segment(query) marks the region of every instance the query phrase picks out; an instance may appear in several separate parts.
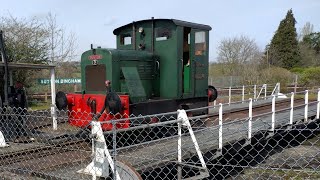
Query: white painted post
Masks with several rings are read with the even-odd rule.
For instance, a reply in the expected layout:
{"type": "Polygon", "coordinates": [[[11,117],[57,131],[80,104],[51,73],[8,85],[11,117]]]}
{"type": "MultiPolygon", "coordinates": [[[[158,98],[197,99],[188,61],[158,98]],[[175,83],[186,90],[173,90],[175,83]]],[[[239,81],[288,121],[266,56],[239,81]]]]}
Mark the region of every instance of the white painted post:
{"type": "Polygon", "coordinates": [[[181,123],[183,122],[178,122],[178,170],[177,168],[178,172],[178,180],[181,180],[182,178],[182,170],[181,166],[182,158],[182,142],[181,137],[182,139],[181,127],[181,123]]]}
{"type": "Polygon", "coordinates": [[[229,88],[229,106],[231,103],[231,85],[229,88]]]}
{"type": "Polygon", "coordinates": [[[297,91],[297,87],[298,81],[297,83],[298,79],[298,75],[295,76],[295,80],[294,87],[295,85],[294,89],[294,93],[298,92],[297,91]]]}
{"type": "Polygon", "coordinates": [[[245,103],[243,102],[244,100],[245,92],[244,94],[245,90],[245,86],[243,84],[242,91],[242,103],[245,103]]]}
{"type": "Polygon", "coordinates": [[[223,112],[223,107],[222,103],[219,103],[219,150],[222,150],[223,145],[222,138],[223,134],[222,133],[222,124],[223,122],[222,123],[223,118],[222,120],[223,116],[222,118],[223,112]]]}
{"type": "Polygon", "coordinates": [[[254,85],[254,99],[256,102],[257,94],[256,87],[258,86],[254,85]]]}
{"type": "Polygon", "coordinates": [[[278,87],[277,92],[278,95],[280,92],[280,83],[277,83],[278,86],[276,87],[278,87]]]}
{"type": "Polygon", "coordinates": [[[320,87],[318,90],[317,103],[317,112],[316,119],[320,119],[319,118],[320,111],[319,113],[320,109],[320,87]]]}
{"type": "Polygon", "coordinates": [[[293,123],[293,114],[294,100],[294,92],[291,92],[291,97],[290,112],[290,119],[289,124],[292,125],[293,123]]]}
{"type": "Polygon", "coordinates": [[[272,97],[272,120],[271,124],[272,122],[271,127],[271,131],[274,132],[275,126],[275,100],[276,96],[274,94],[272,97]]]}
{"type": "Polygon", "coordinates": [[[264,84],[265,89],[264,90],[264,98],[266,101],[267,91],[267,84],[264,84]]]}
{"type": "Polygon", "coordinates": [[[199,146],[193,131],[188,118],[186,114],[185,110],[177,110],[178,112],[178,120],[182,120],[182,124],[180,125],[187,127],[191,138],[193,143],[198,156],[202,166],[202,168],[206,170],[207,171],[206,163],[205,162],[199,146]]]}
{"type": "Polygon", "coordinates": [[[51,103],[52,101],[51,108],[51,113],[53,124],[53,130],[57,130],[57,120],[55,101],[55,96],[56,92],[55,85],[55,72],[54,68],[52,68],[50,69],[51,81],[51,103]]]}
{"type": "Polygon", "coordinates": [[[249,113],[248,128],[248,140],[251,140],[252,134],[252,98],[250,98],[249,101],[249,113]]]}
{"type": "Polygon", "coordinates": [[[305,115],[304,113],[305,117],[304,115],[304,121],[307,122],[308,120],[308,95],[309,93],[307,89],[305,92],[305,115]]]}
{"type": "Polygon", "coordinates": [[[0,133],[0,148],[6,147],[10,146],[6,143],[5,138],[3,134],[1,130],[0,133]]]}

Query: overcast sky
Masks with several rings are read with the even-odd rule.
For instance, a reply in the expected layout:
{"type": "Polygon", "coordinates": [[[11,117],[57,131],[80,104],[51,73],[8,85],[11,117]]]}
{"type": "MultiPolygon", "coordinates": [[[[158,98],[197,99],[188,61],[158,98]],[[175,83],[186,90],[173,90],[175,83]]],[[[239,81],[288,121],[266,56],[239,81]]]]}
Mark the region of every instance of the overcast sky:
{"type": "Polygon", "coordinates": [[[74,32],[77,38],[78,45],[76,53],[79,55],[90,47],[91,42],[95,45],[110,48],[115,48],[115,37],[112,32],[115,28],[134,21],[152,18],[170,18],[210,25],[213,29],[210,33],[210,59],[215,60],[217,53],[217,46],[222,39],[241,35],[245,35],[255,40],[260,48],[264,49],[265,45],[269,43],[280,22],[285,16],[288,11],[291,7],[297,22],[296,26],[298,33],[306,22],[313,23],[315,31],[320,31],[320,0],[269,0],[265,1],[251,0],[196,0],[192,1],[184,0],[160,0],[156,1],[152,0],[124,0],[120,1],[96,0],[89,1],[79,0],[0,0],[0,16],[6,16],[10,14],[15,17],[31,18],[35,16],[41,19],[50,12],[57,15],[58,23],[66,28],[66,30],[74,32]]]}

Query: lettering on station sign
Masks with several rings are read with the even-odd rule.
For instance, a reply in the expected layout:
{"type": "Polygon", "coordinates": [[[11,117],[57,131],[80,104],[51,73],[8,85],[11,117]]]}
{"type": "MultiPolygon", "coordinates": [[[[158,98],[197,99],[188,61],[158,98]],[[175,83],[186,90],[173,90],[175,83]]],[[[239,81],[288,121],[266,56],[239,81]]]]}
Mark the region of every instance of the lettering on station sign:
{"type": "MultiPolygon", "coordinates": [[[[81,83],[81,79],[79,78],[63,78],[59,79],[55,79],[55,83],[58,84],[79,84],[81,83]]],[[[38,83],[41,84],[50,84],[51,82],[51,80],[49,79],[38,79],[38,83]]]]}

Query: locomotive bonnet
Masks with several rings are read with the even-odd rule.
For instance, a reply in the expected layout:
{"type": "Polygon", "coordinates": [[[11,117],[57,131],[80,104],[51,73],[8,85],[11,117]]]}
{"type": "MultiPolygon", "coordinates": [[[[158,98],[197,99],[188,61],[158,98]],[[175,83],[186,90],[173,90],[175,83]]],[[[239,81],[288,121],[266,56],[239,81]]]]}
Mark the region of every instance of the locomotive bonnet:
{"type": "MultiPolygon", "coordinates": [[[[87,126],[93,118],[98,118],[101,122],[120,117],[125,118],[132,114],[136,115],[147,115],[175,111],[182,108],[187,109],[207,106],[210,101],[214,101],[217,97],[217,91],[213,86],[208,87],[209,37],[211,26],[172,19],[152,19],[137,21],[120,27],[112,31],[116,37],[117,45],[116,49],[92,48],[85,52],[81,55],[81,74],[82,90],[78,93],[71,93],[65,94],[61,92],[57,93],[56,104],[59,109],[67,109],[70,111],[69,116],[69,122],[74,125],[82,127],[87,126]],[[87,112],[88,116],[83,117],[83,112],[87,112]],[[81,116],[77,114],[77,112],[82,112],[81,116]]],[[[130,126],[129,119],[125,123],[120,124],[118,128],[125,128],[130,126]]],[[[112,127],[112,124],[103,124],[102,128],[109,131],[112,127]]],[[[205,114],[207,110],[200,110],[194,113],[205,114]]]]}

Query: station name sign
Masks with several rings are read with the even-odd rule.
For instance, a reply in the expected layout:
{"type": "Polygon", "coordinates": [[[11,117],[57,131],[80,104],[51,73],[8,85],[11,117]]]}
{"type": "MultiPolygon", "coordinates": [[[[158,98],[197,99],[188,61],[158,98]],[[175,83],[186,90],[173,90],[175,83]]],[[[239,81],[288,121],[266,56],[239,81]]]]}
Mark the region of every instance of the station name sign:
{"type": "MultiPolygon", "coordinates": [[[[55,83],[58,84],[79,84],[81,83],[81,79],[79,78],[60,78],[62,79],[58,78],[60,79],[55,79],[55,83]]],[[[38,83],[41,84],[50,84],[51,82],[51,80],[49,79],[38,79],[38,83]]]]}

